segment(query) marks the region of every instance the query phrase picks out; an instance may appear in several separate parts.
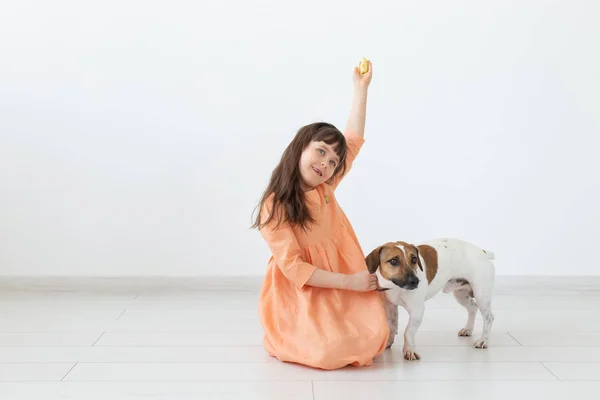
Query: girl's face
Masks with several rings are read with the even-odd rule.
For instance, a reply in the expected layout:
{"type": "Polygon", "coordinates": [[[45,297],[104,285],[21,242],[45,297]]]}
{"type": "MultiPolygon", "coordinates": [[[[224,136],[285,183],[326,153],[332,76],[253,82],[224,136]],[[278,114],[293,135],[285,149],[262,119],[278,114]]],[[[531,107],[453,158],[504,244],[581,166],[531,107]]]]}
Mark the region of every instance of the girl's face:
{"type": "Polygon", "coordinates": [[[339,163],[339,158],[335,152],[333,146],[329,145],[324,142],[316,142],[312,141],[305,149],[302,154],[300,161],[300,173],[307,191],[312,189],[330,179],[333,175],[339,163]]]}

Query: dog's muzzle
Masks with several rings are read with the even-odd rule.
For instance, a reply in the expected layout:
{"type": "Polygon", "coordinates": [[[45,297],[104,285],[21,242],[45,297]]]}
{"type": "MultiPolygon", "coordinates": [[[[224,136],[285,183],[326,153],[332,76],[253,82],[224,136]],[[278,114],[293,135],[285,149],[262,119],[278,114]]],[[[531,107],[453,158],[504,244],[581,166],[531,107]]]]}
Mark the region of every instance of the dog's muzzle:
{"type": "Polygon", "coordinates": [[[415,274],[409,276],[404,279],[392,279],[392,282],[396,285],[406,290],[413,290],[417,288],[419,284],[420,280],[415,274]]]}

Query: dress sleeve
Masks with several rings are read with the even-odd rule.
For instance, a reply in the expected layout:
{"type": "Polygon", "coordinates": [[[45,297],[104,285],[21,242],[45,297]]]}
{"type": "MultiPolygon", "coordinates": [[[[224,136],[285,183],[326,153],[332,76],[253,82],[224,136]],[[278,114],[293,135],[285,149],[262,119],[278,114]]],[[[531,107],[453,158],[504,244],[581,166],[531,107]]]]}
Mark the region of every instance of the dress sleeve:
{"type": "Polygon", "coordinates": [[[355,160],[357,156],[365,141],[364,137],[358,135],[351,132],[346,132],[345,135],[347,144],[346,167],[345,173],[343,175],[339,174],[335,177],[332,183],[333,189],[334,191],[341,181],[348,173],[352,167],[355,160]]]}
{"type": "MultiPolygon", "coordinates": [[[[303,260],[302,251],[293,229],[289,224],[282,222],[276,229],[277,221],[277,212],[271,221],[259,231],[267,243],[271,251],[276,264],[286,278],[293,282],[298,289],[302,289],[317,267],[303,260]]],[[[270,209],[266,206],[263,210],[265,217],[269,215],[270,209]]]]}

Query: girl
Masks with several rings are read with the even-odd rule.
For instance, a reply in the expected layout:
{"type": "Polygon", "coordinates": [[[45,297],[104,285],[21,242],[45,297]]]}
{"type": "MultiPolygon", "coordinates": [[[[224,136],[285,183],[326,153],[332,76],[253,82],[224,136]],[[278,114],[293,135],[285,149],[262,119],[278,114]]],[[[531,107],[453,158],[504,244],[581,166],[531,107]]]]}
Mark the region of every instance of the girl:
{"type": "Polygon", "coordinates": [[[345,134],[329,123],[314,123],[301,128],[284,152],[279,164],[274,170],[258,207],[259,211],[253,227],[257,227],[272,252],[259,300],[259,315],[264,331],[264,346],[268,353],[282,361],[292,362],[323,369],[335,369],[350,365],[358,366],[371,365],[374,357],[384,351],[389,334],[386,316],[377,288],[377,278],[367,271],[363,253],[352,227],[336,200],[334,193],[342,178],[346,175],[364,142],[367,91],[372,77],[372,67],[370,61],[368,72],[361,75],[357,66],[353,73],[354,99],[345,134]]]}

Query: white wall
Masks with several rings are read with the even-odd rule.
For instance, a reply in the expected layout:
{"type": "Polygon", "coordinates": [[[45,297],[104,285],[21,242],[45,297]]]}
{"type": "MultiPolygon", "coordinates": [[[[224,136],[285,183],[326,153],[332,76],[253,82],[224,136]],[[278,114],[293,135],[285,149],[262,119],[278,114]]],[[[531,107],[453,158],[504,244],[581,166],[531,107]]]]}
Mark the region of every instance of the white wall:
{"type": "Polygon", "coordinates": [[[179,1],[4,1],[0,15],[0,274],[39,275],[236,275],[263,274],[269,254],[257,231],[248,230],[252,211],[281,153],[299,126],[317,120],[329,120],[343,129],[351,103],[351,68],[365,55],[374,61],[374,75],[368,106],[367,141],[354,170],[339,190],[338,199],[352,221],[366,252],[388,239],[413,241],[447,235],[468,239],[496,251],[498,274],[600,274],[600,264],[592,257],[600,235],[599,116],[600,27],[595,21],[600,8],[595,1],[438,1],[304,2],[230,0],[209,2],[179,1]]]}

